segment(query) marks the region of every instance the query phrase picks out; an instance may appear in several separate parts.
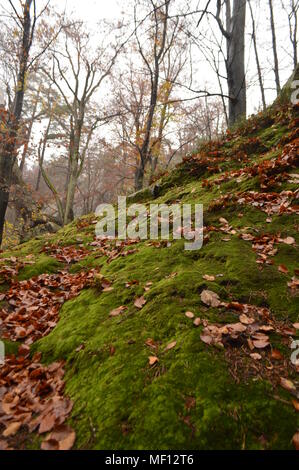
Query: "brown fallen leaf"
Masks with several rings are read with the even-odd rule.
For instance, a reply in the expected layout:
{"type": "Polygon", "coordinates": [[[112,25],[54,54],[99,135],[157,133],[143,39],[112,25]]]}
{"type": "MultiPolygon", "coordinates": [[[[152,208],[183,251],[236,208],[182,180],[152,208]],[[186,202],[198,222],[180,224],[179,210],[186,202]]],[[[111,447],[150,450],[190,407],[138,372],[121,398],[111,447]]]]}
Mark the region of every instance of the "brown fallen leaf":
{"type": "Polygon", "coordinates": [[[282,264],[278,266],[278,271],[282,273],[287,274],[289,273],[289,271],[287,267],[284,265],[282,264]]]}
{"type": "Polygon", "coordinates": [[[200,326],[201,322],[201,320],[198,316],[197,319],[196,317],[193,323],[195,327],[196,327],[200,326]]]}
{"type": "Polygon", "coordinates": [[[283,377],[280,377],[280,385],[285,389],[291,392],[296,392],[296,388],[293,382],[290,380],[283,377]]]}
{"type": "Polygon", "coordinates": [[[213,340],[212,336],[205,334],[201,334],[200,337],[201,340],[206,344],[210,345],[213,341],[213,340]]]}
{"type": "Polygon", "coordinates": [[[204,279],[211,282],[215,281],[215,276],[211,275],[206,275],[208,274],[202,276],[203,278],[204,279]]]}
{"type": "Polygon", "coordinates": [[[185,312],[185,316],[190,319],[193,319],[195,315],[194,314],[194,313],[190,311],[186,311],[188,312],[185,312]]]}
{"type": "Polygon", "coordinates": [[[242,324],[249,325],[255,322],[256,321],[252,318],[251,318],[244,314],[240,315],[239,319],[242,324]]]}
{"type": "Polygon", "coordinates": [[[292,403],[296,411],[299,411],[299,401],[295,400],[294,398],[292,401],[292,403]]]}
{"type": "Polygon", "coordinates": [[[14,422],[10,424],[9,424],[5,430],[3,431],[2,435],[5,437],[13,436],[17,433],[20,428],[22,424],[21,422],[14,422]]]}
{"type": "Polygon", "coordinates": [[[253,343],[254,347],[258,349],[263,349],[269,346],[269,342],[265,340],[254,340],[253,343]]]}
{"type": "Polygon", "coordinates": [[[292,440],[292,441],[294,445],[296,450],[299,450],[299,432],[296,432],[293,437],[292,440]]]}
{"type": "Polygon", "coordinates": [[[294,323],[293,326],[297,331],[299,328],[299,323],[294,323]]]}
{"type": "Polygon", "coordinates": [[[154,356],[149,356],[149,365],[152,366],[158,362],[159,361],[158,357],[154,356]]]}
{"type": "Polygon", "coordinates": [[[57,441],[53,439],[48,439],[44,441],[43,441],[41,445],[41,450],[53,451],[58,450],[59,450],[59,445],[58,441],[57,441]]]}
{"type": "Polygon", "coordinates": [[[111,312],[110,310],[109,316],[111,317],[115,317],[119,315],[128,308],[125,306],[121,306],[117,308],[112,310],[111,312]]]}
{"type": "Polygon", "coordinates": [[[8,443],[5,441],[0,439],[0,451],[7,450],[8,448],[8,443]]]}
{"type": "Polygon", "coordinates": [[[212,307],[218,307],[220,304],[220,300],[218,294],[215,293],[215,292],[208,290],[203,290],[201,294],[201,301],[205,304],[212,307]]]}
{"type": "Polygon", "coordinates": [[[140,296],[142,297],[137,298],[134,303],[134,306],[140,309],[145,305],[146,301],[147,300],[143,297],[145,296],[140,296]]]}
{"type": "Polygon", "coordinates": [[[175,341],[174,341],[170,343],[165,347],[164,352],[165,350],[165,352],[172,349],[176,346],[177,342],[175,341]]]}
{"type": "Polygon", "coordinates": [[[261,360],[262,358],[262,356],[258,353],[251,353],[250,356],[252,359],[257,360],[261,360]]]}
{"type": "Polygon", "coordinates": [[[59,443],[58,444],[58,449],[61,450],[70,450],[73,446],[75,442],[76,436],[75,432],[70,426],[63,424],[62,425],[56,426],[56,427],[50,434],[46,439],[44,442],[50,441],[54,441],[53,444],[55,447],[55,442],[59,443]]]}
{"type": "Polygon", "coordinates": [[[271,353],[271,358],[275,360],[283,360],[284,357],[283,356],[279,350],[277,349],[273,349],[271,353]]]}
{"type": "Polygon", "coordinates": [[[146,345],[150,347],[155,349],[157,348],[157,344],[155,342],[152,338],[148,338],[145,342],[145,346],[146,345]]]}
{"type": "Polygon", "coordinates": [[[295,243],[295,239],[293,237],[289,236],[284,239],[282,239],[282,242],[286,244],[291,245],[295,243]]]}
{"type": "Polygon", "coordinates": [[[46,415],[42,420],[39,427],[39,434],[45,433],[50,431],[54,428],[55,424],[56,417],[53,413],[46,415]]]}

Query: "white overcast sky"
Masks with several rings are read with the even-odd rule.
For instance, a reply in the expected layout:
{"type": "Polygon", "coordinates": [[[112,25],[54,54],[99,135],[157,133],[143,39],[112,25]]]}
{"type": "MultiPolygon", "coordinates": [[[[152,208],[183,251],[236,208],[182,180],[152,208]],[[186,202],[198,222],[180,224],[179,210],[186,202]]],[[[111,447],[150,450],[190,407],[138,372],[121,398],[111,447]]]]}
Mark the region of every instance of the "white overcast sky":
{"type": "MultiPolygon", "coordinates": [[[[65,9],[67,14],[71,13],[76,17],[85,21],[88,29],[96,29],[98,22],[103,19],[117,20],[121,17],[123,12],[128,13],[130,9],[130,0],[51,0],[50,4],[57,10],[63,11],[65,9]]],[[[254,17],[257,25],[258,35],[259,51],[263,69],[267,102],[269,103],[275,99],[275,91],[274,76],[272,68],[273,56],[272,54],[268,0],[260,0],[260,7],[259,14],[254,17]]],[[[291,72],[291,59],[289,55],[291,52],[291,47],[288,36],[287,23],[287,17],[281,6],[281,0],[273,0],[275,8],[275,18],[280,66],[281,85],[287,80],[291,72]]],[[[249,72],[247,79],[250,84],[248,92],[248,113],[251,114],[257,110],[261,102],[259,89],[256,74],[255,60],[253,47],[250,37],[250,27],[247,32],[247,57],[246,61],[249,72]]],[[[217,83],[214,76],[211,81],[211,71],[203,62],[202,57],[198,57],[198,61],[194,60],[194,70],[198,69],[200,75],[204,82],[209,82],[210,88],[217,87],[217,83]]],[[[199,4],[199,8],[206,4],[206,0],[194,1],[195,4],[199,4]]],[[[251,27],[249,19],[250,13],[247,7],[247,21],[251,27]]]]}

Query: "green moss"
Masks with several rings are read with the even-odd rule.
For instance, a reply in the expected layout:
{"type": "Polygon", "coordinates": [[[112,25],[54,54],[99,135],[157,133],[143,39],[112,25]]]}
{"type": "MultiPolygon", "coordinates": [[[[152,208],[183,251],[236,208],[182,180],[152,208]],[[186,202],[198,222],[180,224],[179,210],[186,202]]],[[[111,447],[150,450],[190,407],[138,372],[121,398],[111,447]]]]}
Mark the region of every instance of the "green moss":
{"type": "Polygon", "coordinates": [[[24,267],[20,272],[18,276],[18,280],[23,280],[31,278],[39,275],[45,273],[49,274],[54,273],[63,268],[63,264],[54,258],[46,255],[45,254],[41,254],[34,260],[34,264],[30,264],[24,267]]]}
{"type": "MultiPolygon", "coordinates": [[[[172,241],[169,247],[153,247],[146,241],[136,244],[137,252],[126,257],[120,257],[109,263],[106,257],[94,251],[82,260],[69,266],[70,273],[97,267],[113,284],[113,290],[104,293],[95,287],[83,290],[78,297],[64,304],[60,313],[60,320],[53,331],[32,346],[32,351],[41,350],[46,364],[61,358],[66,361],[66,393],[72,397],[75,405],[69,422],[77,432],[76,448],[102,449],[291,449],[291,439],[298,426],[296,411],[289,403],[290,397],[258,376],[243,376],[237,385],[230,373],[230,365],[223,351],[206,345],[199,339],[203,327],[195,328],[184,312],[190,310],[202,319],[223,324],[238,321],[239,313],[221,308],[206,308],[199,296],[204,289],[212,289],[224,301],[236,301],[269,307],[274,318],[280,320],[298,321],[298,297],[286,286],[297,268],[298,245],[275,244],[279,251],[273,259],[274,265],[258,266],[252,243],[239,238],[240,229],[257,236],[267,233],[298,238],[296,216],[291,214],[274,215],[270,224],[266,222],[267,214],[257,208],[232,202],[216,210],[213,205],[222,195],[261,190],[258,177],[227,181],[206,189],[202,184],[203,177],[212,183],[224,173],[211,175],[204,166],[184,162],[160,180],[156,199],[149,188],[132,196],[128,202],[159,203],[203,203],[205,225],[219,226],[219,218],[224,217],[237,232],[235,236],[212,231],[200,251],[184,251],[184,240],[172,241]],[[108,312],[122,305],[128,307],[120,316],[111,319],[108,312]],[[141,310],[134,307],[134,300],[143,294],[147,302],[141,310]],[[160,361],[152,369],[148,363],[149,355],[157,355],[160,361]],[[152,349],[144,344],[149,337],[155,341],[156,349],[152,349]],[[278,271],[279,264],[284,264],[290,271],[286,275],[278,271]],[[177,345],[167,353],[164,348],[174,340],[177,345]],[[214,282],[205,281],[204,274],[217,276],[214,282]],[[148,281],[152,282],[149,292],[143,289],[148,281]],[[127,281],[138,281],[127,288],[127,281]],[[285,401],[279,401],[280,394],[285,401]]],[[[235,151],[251,143],[250,157],[246,164],[251,165],[279,155],[282,150],[276,145],[287,132],[287,119],[279,116],[280,110],[276,106],[238,125],[239,134],[223,142],[221,149],[226,160],[219,165],[221,171],[240,169],[245,164],[235,159],[235,151]]],[[[25,279],[46,272],[55,272],[61,268],[61,263],[41,252],[46,242],[63,246],[82,244],[86,247],[94,236],[93,213],[73,222],[52,236],[33,240],[2,256],[17,256],[21,258],[33,252],[36,264],[27,266],[20,272],[19,279],[25,279]]],[[[271,334],[271,344],[286,356],[291,352],[278,334],[271,334]]],[[[284,181],[278,190],[295,188],[284,181]]],[[[39,446],[34,440],[30,447],[39,446]]]]}

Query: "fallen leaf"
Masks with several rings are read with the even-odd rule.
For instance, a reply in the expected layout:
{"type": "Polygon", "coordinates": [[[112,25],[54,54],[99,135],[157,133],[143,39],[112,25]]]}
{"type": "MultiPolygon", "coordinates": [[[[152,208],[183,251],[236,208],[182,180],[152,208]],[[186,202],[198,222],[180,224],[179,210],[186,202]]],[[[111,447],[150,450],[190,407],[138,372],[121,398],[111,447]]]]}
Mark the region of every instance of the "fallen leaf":
{"type": "Polygon", "coordinates": [[[210,345],[213,341],[213,340],[212,336],[205,334],[201,334],[200,337],[201,340],[206,344],[210,345]]]}
{"type": "Polygon", "coordinates": [[[59,450],[59,444],[56,440],[52,439],[48,439],[48,440],[43,441],[41,445],[41,449],[43,450],[52,451],[59,450]]]}
{"type": "Polygon", "coordinates": [[[5,437],[13,436],[17,433],[20,428],[22,424],[21,422],[14,422],[10,424],[9,424],[5,430],[3,431],[2,435],[5,437]]]}
{"type": "Polygon", "coordinates": [[[292,441],[294,445],[296,450],[299,450],[299,432],[296,432],[293,437],[292,440],[292,441]]]}
{"type": "Polygon", "coordinates": [[[195,327],[196,327],[200,326],[201,322],[201,320],[198,316],[197,319],[196,317],[193,323],[195,327]]]}
{"type": "Polygon", "coordinates": [[[121,306],[111,311],[109,314],[110,317],[115,317],[119,315],[125,310],[128,308],[125,306],[121,306]]]}
{"type": "Polygon", "coordinates": [[[164,350],[165,351],[171,350],[172,349],[176,346],[177,342],[176,341],[172,341],[174,342],[169,343],[164,350]]]}
{"type": "Polygon", "coordinates": [[[256,340],[252,342],[254,343],[253,344],[255,348],[259,349],[263,349],[269,346],[269,342],[265,340],[256,340]]]}
{"type": "Polygon", "coordinates": [[[284,273],[284,274],[288,274],[289,272],[288,268],[284,265],[283,264],[278,266],[278,271],[284,273]]]}
{"type": "Polygon", "coordinates": [[[296,388],[294,384],[291,380],[281,377],[280,378],[280,385],[285,389],[291,392],[296,392],[296,388]]]}
{"type": "Polygon", "coordinates": [[[283,360],[284,357],[283,356],[279,350],[277,349],[273,349],[271,353],[271,358],[275,360],[283,360]]]}
{"type": "Polygon", "coordinates": [[[155,349],[156,347],[157,349],[157,344],[155,342],[152,338],[148,338],[145,342],[146,345],[150,347],[155,349]]]}
{"type": "Polygon", "coordinates": [[[284,239],[282,239],[283,243],[290,245],[291,245],[295,243],[295,239],[293,237],[289,236],[284,239]]]}
{"type": "Polygon", "coordinates": [[[293,326],[297,331],[299,328],[299,323],[294,323],[293,326]]]}
{"type": "Polygon", "coordinates": [[[50,433],[49,438],[45,440],[48,441],[54,441],[58,442],[58,446],[59,450],[70,450],[73,446],[75,442],[76,436],[75,431],[69,426],[64,424],[58,426],[50,433]]]}
{"type": "Polygon", "coordinates": [[[186,311],[188,312],[185,312],[185,316],[190,319],[193,319],[195,315],[194,314],[194,313],[190,311],[186,311]]]}
{"type": "Polygon", "coordinates": [[[292,401],[292,403],[296,411],[299,411],[299,401],[295,400],[294,398],[292,401]]]}
{"type": "Polygon", "coordinates": [[[256,321],[252,318],[251,318],[244,314],[241,314],[239,318],[240,322],[246,325],[249,325],[255,322],[256,321]]]}
{"type": "Polygon", "coordinates": [[[208,290],[203,290],[201,294],[201,301],[205,304],[212,307],[218,307],[220,304],[220,300],[218,294],[215,293],[215,292],[208,290]]]}
{"type": "Polygon", "coordinates": [[[151,366],[155,364],[159,361],[158,357],[154,356],[149,356],[149,365],[151,366]]]}
{"type": "Polygon", "coordinates": [[[143,297],[145,296],[140,296],[142,297],[137,298],[134,303],[134,306],[140,309],[145,305],[146,301],[147,300],[143,297]]]}
{"type": "Polygon", "coordinates": [[[250,356],[252,358],[255,360],[261,360],[262,358],[262,356],[260,354],[256,353],[251,353],[250,356]]]}
{"type": "Polygon", "coordinates": [[[211,275],[204,275],[202,276],[203,278],[204,279],[211,282],[215,281],[215,276],[211,275]]]}
{"type": "Polygon", "coordinates": [[[42,420],[39,427],[39,434],[45,433],[51,431],[53,428],[54,427],[56,418],[54,414],[47,414],[42,420]]]}

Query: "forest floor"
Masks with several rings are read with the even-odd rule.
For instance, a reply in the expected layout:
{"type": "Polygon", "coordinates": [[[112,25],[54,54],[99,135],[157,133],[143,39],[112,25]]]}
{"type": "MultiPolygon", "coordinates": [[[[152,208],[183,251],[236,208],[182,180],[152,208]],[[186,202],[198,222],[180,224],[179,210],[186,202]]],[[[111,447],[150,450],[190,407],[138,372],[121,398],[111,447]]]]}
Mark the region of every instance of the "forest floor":
{"type": "Polygon", "coordinates": [[[95,235],[96,218],[93,214],[76,220],[53,235],[41,236],[2,254],[0,262],[0,338],[6,347],[6,362],[0,369],[0,449],[268,449],[299,449],[299,394],[298,365],[290,360],[299,337],[298,188],[299,108],[276,104],[263,113],[252,117],[220,140],[204,146],[158,182],[158,197],[154,197],[148,189],[135,196],[135,203],[202,203],[204,207],[204,244],[200,250],[185,251],[183,239],[170,241],[98,240],[95,235]]]}

